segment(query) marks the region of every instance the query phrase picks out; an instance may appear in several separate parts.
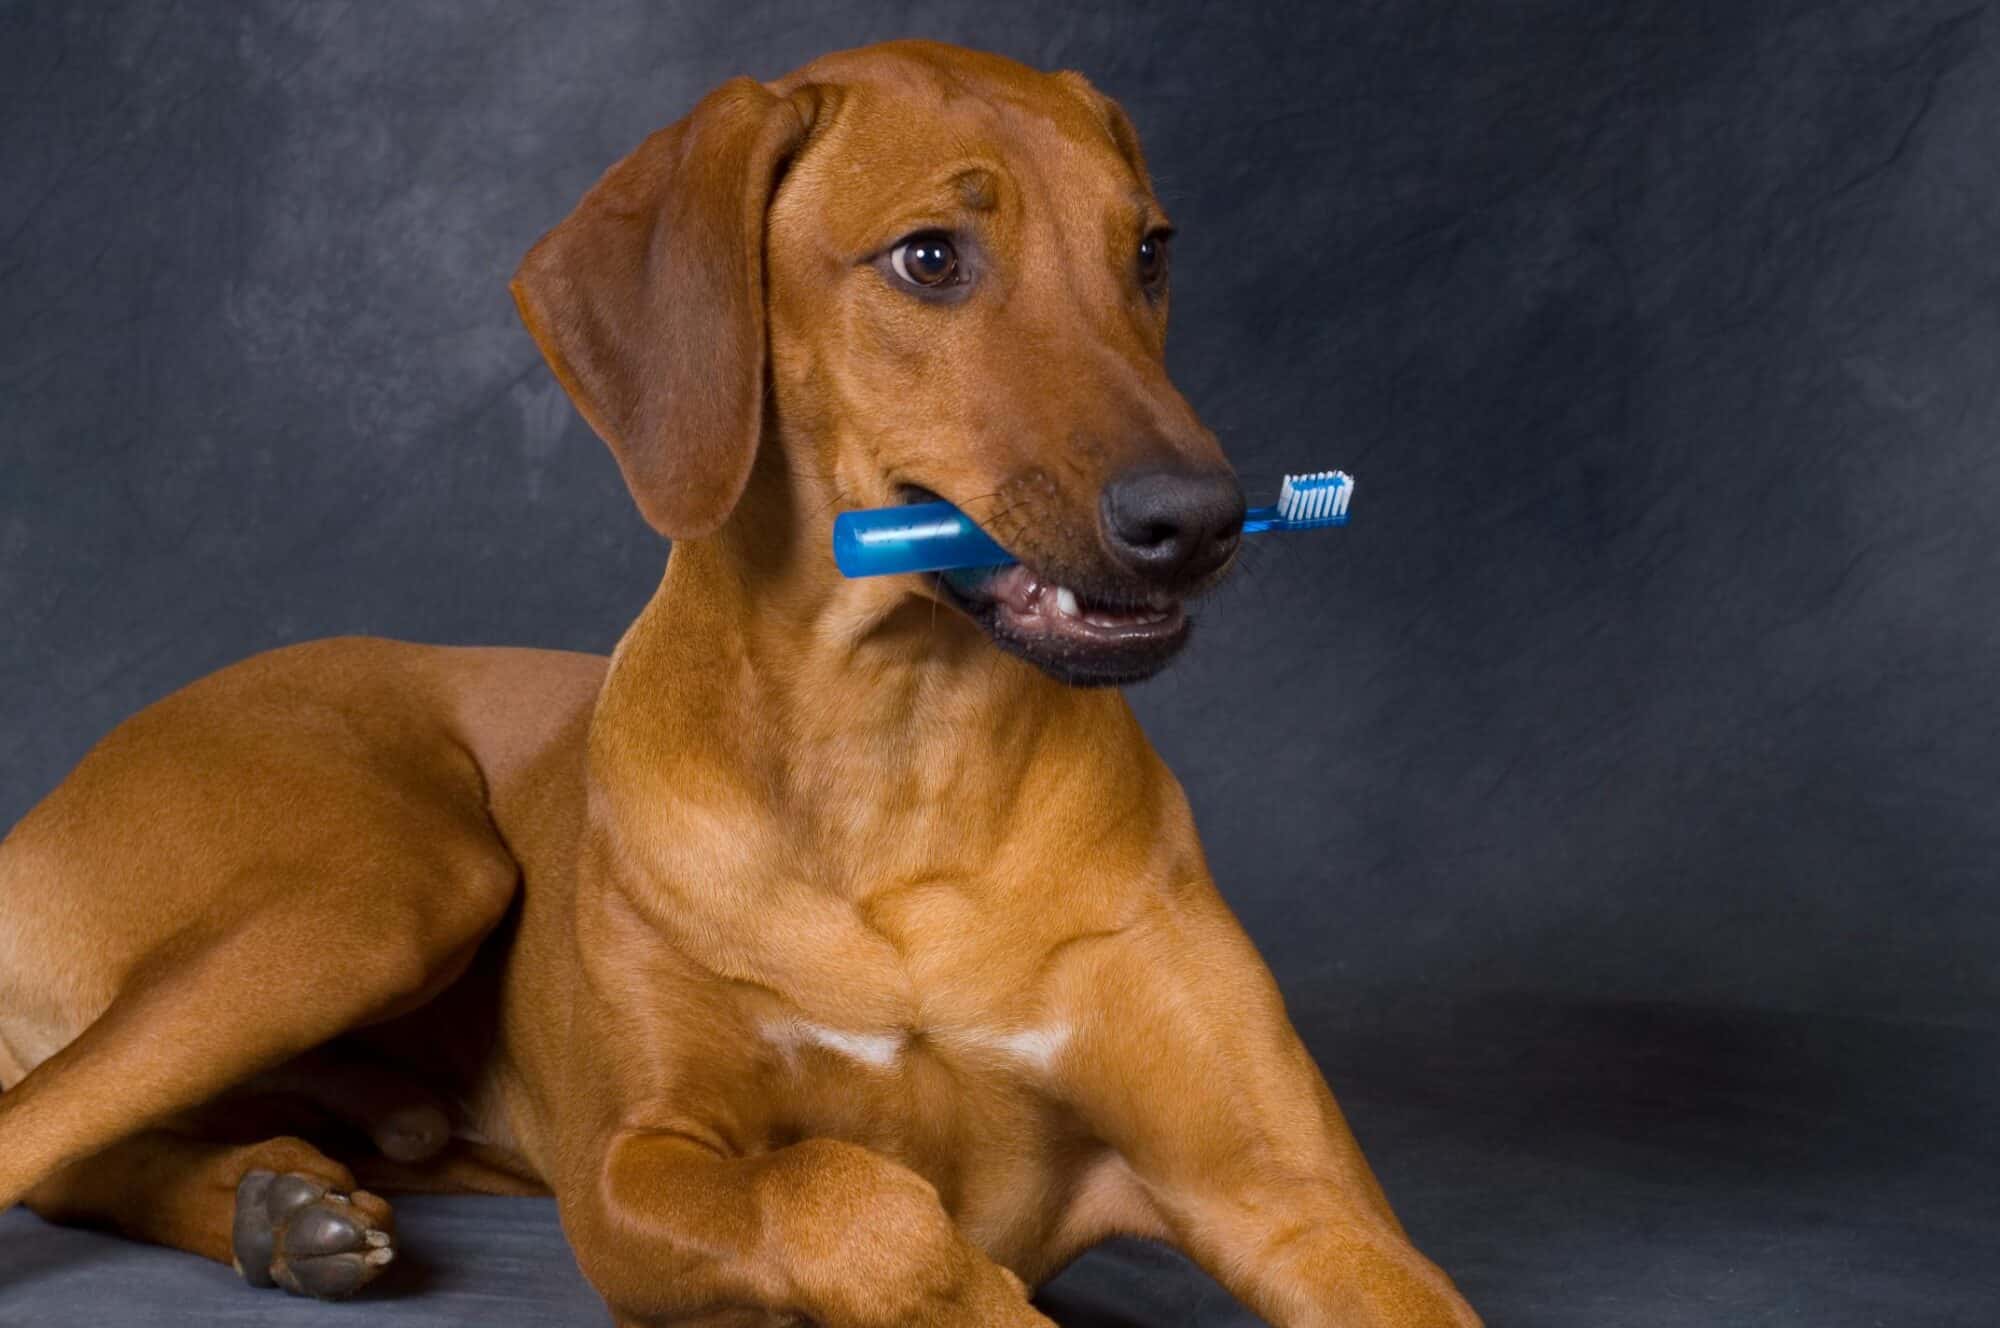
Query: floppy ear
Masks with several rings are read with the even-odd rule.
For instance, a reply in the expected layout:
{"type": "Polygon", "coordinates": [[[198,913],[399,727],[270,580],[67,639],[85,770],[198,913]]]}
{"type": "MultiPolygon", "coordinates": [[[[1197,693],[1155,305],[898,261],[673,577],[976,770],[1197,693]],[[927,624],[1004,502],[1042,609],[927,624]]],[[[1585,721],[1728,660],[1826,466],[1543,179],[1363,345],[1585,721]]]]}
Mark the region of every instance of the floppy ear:
{"type": "Polygon", "coordinates": [[[746,485],[761,432],[766,350],[763,248],[766,211],[783,164],[804,140],[817,102],[809,89],[783,99],[749,78],[737,78],[712,91],[685,119],[655,133],[605,173],[570,215],[527,252],[510,286],[524,322],[558,379],[588,423],[607,442],[646,521],[670,539],[709,535],[726,520],[746,485]]]}

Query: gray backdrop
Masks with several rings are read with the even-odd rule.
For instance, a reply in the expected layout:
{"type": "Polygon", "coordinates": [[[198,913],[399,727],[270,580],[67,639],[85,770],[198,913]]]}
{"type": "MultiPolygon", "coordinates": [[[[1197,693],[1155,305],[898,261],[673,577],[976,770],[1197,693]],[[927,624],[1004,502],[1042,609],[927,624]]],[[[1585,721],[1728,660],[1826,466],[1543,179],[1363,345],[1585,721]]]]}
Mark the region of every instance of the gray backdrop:
{"type": "MultiPolygon", "coordinates": [[[[167,690],[256,649],[339,632],[606,650],[651,592],[664,555],[518,326],[504,284],[520,254],[612,160],[730,74],[776,75],[824,50],[896,35],[936,35],[1087,73],[1131,111],[1179,228],[1172,363],[1182,388],[1224,438],[1257,499],[1287,470],[1341,465],[1361,480],[1346,532],[1254,547],[1247,572],[1204,614],[1190,658],[1133,698],[1193,797],[1217,875],[1301,1010],[1482,1012],[1453,1045],[1469,1111],[1514,1010],[1597,1010],[1535,1026],[1582,1057],[1667,1045],[1666,1082],[1805,1083],[1814,1096],[1886,1079],[1931,1102],[2000,1020],[2000,797],[2000,542],[2000,18],[1968,0],[1686,0],[1194,5],[727,3],[20,5],[0,19],[0,825],[24,812],[114,722],[167,690]],[[1834,1069],[1769,1019],[1897,1028],[1880,1068],[1834,1069]]],[[[1398,1085],[1423,1079],[1391,1038],[1373,1063],[1398,1085]]]]}
{"type": "Polygon", "coordinates": [[[1181,232],[1172,358],[1178,380],[1262,495],[1284,470],[1342,465],[1361,479],[1347,532],[1253,549],[1251,569],[1205,616],[1193,658],[1134,698],[1195,801],[1219,877],[1283,975],[1901,1014],[1990,1025],[2000,1010],[1995,858],[2000,856],[2000,541],[2000,63],[1986,6],[1897,0],[1560,0],[1518,5],[789,5],[11,5],[0,31],[0,308],[0,682],[0,822],[15,819],[112,723],[167,690],[253,650],[337,632],[606,650],[652,589],[664,551],[632,511],[609,459],[542,368],[504,290],[515,261],[609,162],[734,72],[774,76],[826,49],[914,31],[1083,69],[1131,110],[1181,232]]]}

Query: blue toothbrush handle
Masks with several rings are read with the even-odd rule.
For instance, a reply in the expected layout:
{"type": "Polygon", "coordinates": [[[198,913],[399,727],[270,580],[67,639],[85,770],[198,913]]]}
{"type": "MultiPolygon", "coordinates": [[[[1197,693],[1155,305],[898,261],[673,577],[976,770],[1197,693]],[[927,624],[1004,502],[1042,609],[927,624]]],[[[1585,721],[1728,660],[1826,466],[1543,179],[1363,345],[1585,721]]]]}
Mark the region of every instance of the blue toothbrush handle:
{"type": "Polygon", "coordinates": [[[1250,508],[1245,514],[1243,533],[1255,533],[1283,527],[1284,522],[1276,506],[1250,508]]]}
{"type": "Polygon", "coordinates": [[[1304,530],[1347,525],[1349,517],[1345,512],[1301,521],[1286,519],[1276,505],[1249,509],[1246,513],[1242,531],[1246,534],[1255,534],[1270,531],[1304,530]]]}
{"type": "Polygon", "coordinates": [[[836,516],[833,533],[834,557],[839,570],[848,578],[911,572],[934,571],[1008,565],[1018,560],[983,532],[978,525],[949,502],[938,502],[844,512],[836,516]]]}

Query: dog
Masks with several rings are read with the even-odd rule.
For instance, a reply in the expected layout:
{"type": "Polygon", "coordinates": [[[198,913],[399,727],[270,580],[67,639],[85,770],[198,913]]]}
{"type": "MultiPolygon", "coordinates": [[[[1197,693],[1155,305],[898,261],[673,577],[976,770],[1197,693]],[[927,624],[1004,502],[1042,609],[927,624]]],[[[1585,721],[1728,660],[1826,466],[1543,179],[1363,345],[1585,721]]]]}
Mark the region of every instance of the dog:
{"type": "Polygon", "coordinates": [[[1480,1320],[1397,1223],[1256,952],[1211,882],[1185,799],[1116,688],[1158,672],[1187,639],[1187,603],[1227,573],[1245,510],[1231,467],[1164,370],[1171,235],[1129,118],[1084,78],[933,43],[900,42],[827,56],[772,84],[733,79],[615,165],[524,259],[512,287],[531,336],[672,550],[658,591],[610,656],[330,639],[259,655],[192,684],[118,726],[0,847],[0,1201],[233,1263],[250,1284],[333,1298],[360,1288],[395,1256],[390,1191],[552,1193],[580,1267],[621,1325],[1046,1325],[1028,1290],[1114,1234],[1169,1241],[1279,1328],[1466,1328],[1480,1320]],[[944,496],[1020,558],[1003,571],[843,581],[827,553],[835,511],[944,496]]]}

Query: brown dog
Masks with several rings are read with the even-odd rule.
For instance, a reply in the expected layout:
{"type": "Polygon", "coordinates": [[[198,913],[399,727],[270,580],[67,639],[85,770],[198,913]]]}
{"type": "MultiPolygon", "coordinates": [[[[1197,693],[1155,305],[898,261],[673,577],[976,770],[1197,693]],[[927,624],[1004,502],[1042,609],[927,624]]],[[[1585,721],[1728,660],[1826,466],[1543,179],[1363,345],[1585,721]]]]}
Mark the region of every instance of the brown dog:
{"type": "Polygon", "coordinates": [[[1393,1217],[1256,954],[1210,882],[1183,797],[1113,688],[1157,670],[1185,639],[1184,601],[1224,572],[1243,504],[1220,450],[1164,374],[1166,225],[1126,117],[1078,76],[913,42],[827,57],[772,85],[733,80],[615,166],[525,261],[514,286],[524,318],[562,383],[613,450],[648,521],[676,542],[659,592],[610,657],[329,640],[256,657],[176,693],[116,729],[0,846],[0,1197],[237,1264],[249,1281],[327,1296],[352,1291],[392,1256],[389,1206],[359,1186],[553,1192],[580,1264],[621,1324],[1044,1325],[1023,1291],[1116,1232],[1171,1240],[1274,1325],[1473,1325],[1479,1321],[1393,1217]],[[843,581],[827,554],[833,512],[939,493],[968,509],[1023,562],[997,576],[843,581]]]}

